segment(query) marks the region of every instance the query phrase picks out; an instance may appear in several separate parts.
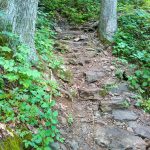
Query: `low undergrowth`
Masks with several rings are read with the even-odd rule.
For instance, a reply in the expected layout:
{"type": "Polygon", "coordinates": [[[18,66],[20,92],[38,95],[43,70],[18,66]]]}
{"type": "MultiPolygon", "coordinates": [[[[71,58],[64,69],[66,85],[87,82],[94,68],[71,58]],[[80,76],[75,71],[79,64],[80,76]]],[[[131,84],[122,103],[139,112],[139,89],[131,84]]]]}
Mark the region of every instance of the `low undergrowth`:
{"type": "Polygon", "coordinates": [[[0,53],[1,51],[0,60],[0,115],[0,122],[5,124],[12,129],[22,140],[26,148],[32,148],[40,150],[46,150],[50,149],[49,144],[57,140],[62,142],[64,140],[60,136],[59,131],[57,128],[58,121],[57,117],[59,113],[52,107],[56,104],[54,98],[59,95],[58,86],[55,80],[51,80],[51,76],[49,70],[57,70],[61,67],[62,61],[55,56],[53,52],[53,46],[54,42],[53,38],[56,34],[51,30],[51,26],[48,19],[46,14],[39,12],[36,35],[35,39],[36,43],[36,48],[38,52],[39,58],[39,62],[34,67],[28,60],[29,51],[28,47],[19,43],[18,37],[9,32],[0,31],[0,53]],[[11,42],[15,46],[9,46],[11,42]]]}
{"type": "Polygon", "coordinates": [[[97,0],[50,0],[41,0],[41,5],[44,6],[45,10],[51,14],[51,15],[56,17],[57,16],[62,15],[62,16],[67,18],[70,22],[78,24],[84,23],[86,21],[98,19],[98,17],[100,6],[100,2],[97,0]]]}
{"type": "Polygon", "coordinates": [[[137,1],[130,1],[130,3],[125,3],[127,2],[121,3],[119,5],[119,12],[120,14],[118,22],[119,24],[119,28],[115,38],[115,43],[113,54],[114,54],[127,62],[128,66],[131,71],[131,75],[129,77],[130,86],[135,90],[136,90],[140,98],[140,102],[137,104],[142,107],[143,107],[145,111],[149,111],[150,113],[150,12],[149,14],[148,8],[150,8],[150,4],[148,1],[144,0],[139,0],[137,4],[137,1]]]}

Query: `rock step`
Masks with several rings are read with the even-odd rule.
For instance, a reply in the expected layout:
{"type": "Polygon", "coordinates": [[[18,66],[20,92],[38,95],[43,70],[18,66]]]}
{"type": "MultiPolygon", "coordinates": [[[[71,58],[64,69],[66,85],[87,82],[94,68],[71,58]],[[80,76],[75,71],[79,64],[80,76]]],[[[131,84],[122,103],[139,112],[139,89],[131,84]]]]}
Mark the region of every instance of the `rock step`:
{"type": "Polygon", "coordinates": [[[123,105],[124,101],[124,98],[120,97],[113,97],[109,100],[101,101],[101,103],[100,107],[103,112],[109,112],[113,110],[114,109],[118,109],[125,108],[124,103],[123,105]]]}
{"type": "Polygon", "coordinates": [[[131,127],[137,135],[138,135],[144,138],[148,138],[150,141],[150,126],[142,125],[136,122],[129,122],[129,127],[131,127]]]}
{"type": "Polygon", "coordinates": [[[81,100],[94,100],[92,101],[97,100],[101,100],[100,93],[100,89],[98,88],[94,88],[90,87],[92,88],[81,88],[78,90],[79,94],[81,100]]]}
{"type": "Polygon", "coordinates": [[[136,120],[138,117],[138,115],[132,111],[128,110],[114,110],[113,109],[112,114],[115,120],[125,121],[129,121],[136,120]]]}
{"type": "Polygon", "coordinates": [[[105,127],[97,126],[95,132],[95,141],[99,146],[103,146],[103,147],[108,149],[111,150],[146,150],[146,145],[145,141],[141,138],[137,136],[134,135],[134,134],[122,129],[120,129],[117,127],[105,127]]]}
{"type": "Polygon", "coordinates": [[[88,71],[84,73],[85,75],[85,80],[88,82],[86,83],[91,83],[95,82],[99,80],[106,75],[104,71],[102,70],[90,70],[92,71],[88,71]]]}

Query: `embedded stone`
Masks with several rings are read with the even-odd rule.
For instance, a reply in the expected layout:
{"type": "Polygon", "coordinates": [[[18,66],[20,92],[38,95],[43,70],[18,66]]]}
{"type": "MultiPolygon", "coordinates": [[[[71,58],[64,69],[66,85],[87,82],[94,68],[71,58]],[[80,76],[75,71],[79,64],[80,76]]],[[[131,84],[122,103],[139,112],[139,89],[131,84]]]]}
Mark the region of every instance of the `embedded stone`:
{"type": "Polygon", "coordinates": [[[100,146],[111,150],[124,150],[131,149],[135,150],[139,149],[142,150],[146,150],[146,145],[145,141],[141,138],[137,136],[136,136],[132,133],[122,129],[114,127],[105,127],[97,126],[95,130],[95,138],[94,138],[96,143],[100,146]]]}
{"type": "Polygon", "coordinates": [[[129,121],[136,120],[138,118],[137,114],[132,111],[128,110],[113,110],[112,114],[114,117],[114,119],[123,121],[126,120],[124,121],[129,121]]]}
{"type": "Polygon", "coordinates": [[[144,125],[139,124],[135,122],[129,122],[129,126],[133,129],[136,134],[142,137],[150,139],[150,126],[144,125]]]}
{"type": "Polygon", "coordinates": [[[116,87],[113,88],[109,91],[113,94],[118,94],[119,95],[125,92],[126,92],[130,91],[128,90],[128,86],[127,83],[122,83],[116,87]]]}
{"type": "Polygon", "coordinates": [[[101,79],[101,78],[105,76],[104,72],[100,71],[87,71],[86,73],[85,71],[85,76],[86,80],[88,83],[92,83],[97,81],[101,79]]]}

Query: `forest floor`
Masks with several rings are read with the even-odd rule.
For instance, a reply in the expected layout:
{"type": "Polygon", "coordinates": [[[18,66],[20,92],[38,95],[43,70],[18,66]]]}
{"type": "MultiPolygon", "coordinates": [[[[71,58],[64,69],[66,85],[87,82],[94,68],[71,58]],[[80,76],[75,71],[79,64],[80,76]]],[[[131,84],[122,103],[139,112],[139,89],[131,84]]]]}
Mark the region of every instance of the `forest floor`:
{"type": "MultiPolygon", "coordinates": [[[[71,100],[64,95],[58,99],[56,107],[59,111],[59,120],[60,124],[59,126],[61,133],[65,140],[64,144],[56,143],[51,145],[52,149],[57,150],[146,150],[150,150],[150,115],[135,107],[136,100],[135,98],[135,94],[129,90],[127,82],[122,80],[118,80],[115,76],[116,67],[115,63],[115,59],[112,55],[112,51],[111,47],[105,46],[98,39],[96,30],[92,26],[93,22],[86,25],[75,27],[67,25],[65,21],[61,21],[55,29],[58,33],[57,38],[59,45],[55,46],[57,50],[64,48],[65,53],[57,52],[60,56],[64,58],[65,67],[73,72],[73,76],[69,83],[65,82],[62,83],[62,87],[76,96],[71,100]]],[[[126,68],[122,65],[122,69],[126,68]]]]}

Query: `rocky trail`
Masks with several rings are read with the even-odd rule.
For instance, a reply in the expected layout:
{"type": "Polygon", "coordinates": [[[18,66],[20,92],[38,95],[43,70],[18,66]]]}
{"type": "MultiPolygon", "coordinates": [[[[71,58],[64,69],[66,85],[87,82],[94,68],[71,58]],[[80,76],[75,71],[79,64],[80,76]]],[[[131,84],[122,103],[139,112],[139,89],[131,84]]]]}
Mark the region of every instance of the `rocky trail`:
{"type": "Polygon", "coordinates": [[[61,133],[65,140],[64,144],[56,143],[51,145],[52,149],[57,150],[150,150],[150,115],[135,107],[136,100],[133,93],[128,89],[128,85],[126,81],[119,81],[115,76],[116,68],[114,62],[115,58],[112,56],[111,47],[105,46],[101,44],[98,38],[94,27],[89,24],[79,27],[74,27],[61,23],[54,29],[58,32],[57,39],[59,44],[55,46],[58,51],[63,48],[65,52],[64,53],[58,52],[57,53],[64,58],[65,66],[73,73],[73,78],[69,80],[71,82],[64,82],[62,87],[74,95],[72,101],[64,95],[57,100],[57,104],[56,106],[59,111],[59,120],[60,124],[59,126],[61,133]],[[128,102],[132,103],[129,107],[128,102]]]}

